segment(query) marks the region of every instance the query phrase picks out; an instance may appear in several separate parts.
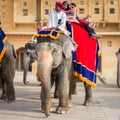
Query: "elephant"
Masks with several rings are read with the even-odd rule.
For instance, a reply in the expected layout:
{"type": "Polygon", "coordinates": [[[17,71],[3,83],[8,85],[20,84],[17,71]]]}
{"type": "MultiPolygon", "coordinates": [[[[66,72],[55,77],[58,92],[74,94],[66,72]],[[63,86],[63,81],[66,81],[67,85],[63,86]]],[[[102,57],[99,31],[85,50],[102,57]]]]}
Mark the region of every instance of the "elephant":
{"type": "Polygon", "coordinates": [[[23,82],[26,86],[29,82],[28,80],[27,82],[27,72],[30,67],[31,70],[32,64],[32,63],[36,61],[37,60],[36,51],[35,49],[36,43],[32,43],[34,42],[30,43],[30,42],[25,45],[24,54],[23,67],[23,72],[24,70],[23,77],[23,82]]]}
{"type": "Polygon", "coordinates": [[[120,89],[120,48],[118,52],[116,52],[117,60],[117,84],[120,89]]]}
{"type": "MultiPolygon", "coordinates": [[[[57,79],[59,82],[59,104],[57,108],[56,109],[56,113],[62,114],[70,112],[69,111],[69,106],[68,108],[69,101],[69,97],[71,92],[70,90],[70,86],[75,82],[71,83],[72,79],[71,79],[73,75],[72,74],[73,69],[72,58],[72,49],[73,47],[71,39],[67,35],[63,34],[56,40],[53,40],[49,37],[38,37],[37,39],[37,43],[38,41],[36,48],[38,60],[37,62],[38,62],[37,74],[38,78],[41,82],[42,85],[41,90],[41,108],[45,113],[45,114],[47,118],[50,114],[50,111],[52,106],[51,99],[51,84],[54,82],[50,82],[57,79]]],[[[87,105],[91,105],[92,101],[92,97],[91,86],[90,86],[85,83],[84,82],[85,90],[85,100],[84,104],[87,105]]]]}
{"type": "Polygon", "coordinates": [[[2,59],[0,67],[0,78],[2,90],[2,94],[0,98],[3,100],[7,101],[11,101],[11,102],[15,100],[15,92],[14,88],[13,81],[15,74],[15,69],[17,54],[16,56],[16,51],[14,49],[13,45],[11,44],[7,41],[5,44],[6,50],[7,50],[5,54],[2,59]]]}

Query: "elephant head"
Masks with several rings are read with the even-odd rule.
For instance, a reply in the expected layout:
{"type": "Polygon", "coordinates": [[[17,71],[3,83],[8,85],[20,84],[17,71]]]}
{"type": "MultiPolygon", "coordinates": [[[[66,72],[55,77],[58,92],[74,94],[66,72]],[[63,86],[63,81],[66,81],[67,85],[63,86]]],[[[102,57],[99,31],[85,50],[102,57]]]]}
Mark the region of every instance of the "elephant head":
{"type": "Polygon", "coordinates": [[[60,90],[59,88],[60,96],[60,100],[59,105],[57,111],[61,113],[66,111],[67,113],[69,90],[69,73],[71,72],[72,54],[72,42],[65,36],[67,35],[61,35],[59,39],[57,40],[53,40],[48,37],[47,38],[39,37],[38,39],[38,43],[36,47],[38,60],[38,70],[37,72],[38,78],[41,82],[42,86],[41,100],[42,104],[42,110],[44,110],[46,116],[48,116],[50,111],[51,105],[51,95],[50,91],[51,87],[51,77],[52,75],[59,76],[56,78],[60,79],[60,90]]]}
{"type": "Polygon", "coordinates": [[[36,52],[35,48],[36,44],[34,43],[28,43],[25,45],[24,54],[23,67],[24,74],[23,77],[23,81],[26,86],[28,82],[26,79],[27,77],[27,73],[28,69],[31,69],[33,61],[34,63],[36,59],[37,60],[36,52]]]}

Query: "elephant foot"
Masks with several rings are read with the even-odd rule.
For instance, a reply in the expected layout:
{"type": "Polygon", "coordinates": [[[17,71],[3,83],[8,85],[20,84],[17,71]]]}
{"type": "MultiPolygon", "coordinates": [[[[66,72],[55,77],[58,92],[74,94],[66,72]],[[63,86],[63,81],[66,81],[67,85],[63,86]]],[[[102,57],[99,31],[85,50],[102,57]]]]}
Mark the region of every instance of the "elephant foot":
{"type": "Polygon", "coordinates": [[[92,99],[87,99],[89,100],[85,100],[84,105],[87,106],[92,106],[93,104],[92,99]]]}
{"type": "Polygon", "coordinates": [[[43,104],[42,107],[41,112],[45,113],[45,115],[47,118],[50,114],[51,111],[52,113],[53,109],[52,108],[53,104],[49,101],[45,104],[47,105],[43,104]]]}
{"type": "Polygon", "coordinates": [[[4,94],[2,94],[0,98],[1,99],[4,101],[8,100],[7,99],[6,95],[4,94]]]}
{"type": "Polygon", "coordinates": [[[24,84],[24,85],[28,85],[29,83],[29,81],[25,81],[24,84]]]}
{"type": "Polygon", "coordinates": [[[9,102],[14,102],[15,101],[15,97],[8,97],[7,100],[9,102]]]}
{"type": "Polygon", "coordinates": [[[68,114],[70,111],[67,109],[69,108],[63,107],[58,106],[56,110],[56,113],[61,114],[68,114]]]}

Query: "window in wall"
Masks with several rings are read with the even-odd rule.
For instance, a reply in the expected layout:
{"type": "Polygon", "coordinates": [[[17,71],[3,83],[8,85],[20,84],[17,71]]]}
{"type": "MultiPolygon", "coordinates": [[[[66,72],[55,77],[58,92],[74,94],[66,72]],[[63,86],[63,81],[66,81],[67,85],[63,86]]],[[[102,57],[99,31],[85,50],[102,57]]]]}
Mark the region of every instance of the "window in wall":
{"type": "Polygon", "coordinates": [[[80,8],[79,11],[80,14],[84,14],[84,8],[80,8]]]}
{"type": "Polygon", "coordinates": [[[23,6],[27,6],[27,2],[24,1],[23,4],[23,6]]]}
{"type": "Polygon", "coordinates": [[[1,12],[1,17],[4,18],[6,17],[4,16],[6,16],[4,12],[2,14],[1,12]]]}
{"type": "Polygon", "coordinates": [[[49,13],[49,9],[45,9],[45,15],[48,15],[49,13]]]}
{"type": "Polygon", "coordinates": [[[110,5],[114,5],[114,0],[110,0],[110,5]]]}
{"type": "Polygon", "coordinates": [[[95,8],[94,10],[94,14],[99,14],[100,12],[99,8],[95,8]]]}
{"type": "Polygon", "coordinates": [[[110,14],[115,14],[115,8],[110,8],[109,10],[110,14]]]}
{"type": "Polygon", "coordinates": [[[48,5],[48,1],[45,1],[45,5],[48,5]]]}
{"type": "Polygon", "coordinates": [[[28,10],[27,9],[23,9],[23,16],[28,16],[28,10]]]}
{"type": "Polygon", "coordinates": [[[80,5],[84,5],[84,1],[82,0],[80,1],[80,5]]]}
{"type": "Polygon", "coordinates": [[[112,41],[107,41],[107,45],[108,47],[112,47],[112,41]]]}
{"type": "Polygon", "coordinates": [[[99,5],[99,1],[97,1],[99,0],[95,1],[95,5],[99,5]]]}

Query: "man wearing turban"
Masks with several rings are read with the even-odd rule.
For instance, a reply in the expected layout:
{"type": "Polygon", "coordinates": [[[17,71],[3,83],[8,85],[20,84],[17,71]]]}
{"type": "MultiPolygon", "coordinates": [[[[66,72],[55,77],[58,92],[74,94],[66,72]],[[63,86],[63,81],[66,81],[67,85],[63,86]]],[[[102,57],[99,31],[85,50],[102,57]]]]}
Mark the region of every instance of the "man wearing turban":
{"type": "Polygon", "coordinates": [[[47,25],[47,28],[52,28],[53,26],[53,28],[57,27],[62,30],[66,33],[68,31],[65,30],[66,20],[66,14],[61,10],[64,9],[64,5],[60,2],[56,2],[55,9],[50,13],[50,17],[47,25]]]}

